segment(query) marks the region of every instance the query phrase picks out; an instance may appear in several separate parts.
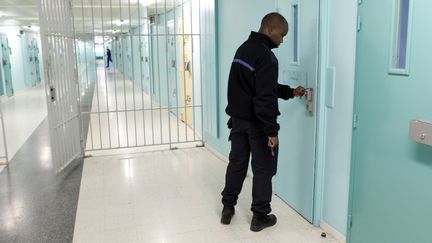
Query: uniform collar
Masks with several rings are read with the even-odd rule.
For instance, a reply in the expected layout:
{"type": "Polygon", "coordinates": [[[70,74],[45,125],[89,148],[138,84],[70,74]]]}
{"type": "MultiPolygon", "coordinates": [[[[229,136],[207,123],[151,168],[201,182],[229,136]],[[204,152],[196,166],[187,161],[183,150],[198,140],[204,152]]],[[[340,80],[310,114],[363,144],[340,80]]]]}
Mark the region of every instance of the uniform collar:
{"type": "Polygon", "coordinates": [[[251,33],[249,37],[249,40],[256,40],[260,41],[264,43],[271,49],[279,47],[271,40],[271,38],[264,34],[257,32],[251,31],[251,33]]]}

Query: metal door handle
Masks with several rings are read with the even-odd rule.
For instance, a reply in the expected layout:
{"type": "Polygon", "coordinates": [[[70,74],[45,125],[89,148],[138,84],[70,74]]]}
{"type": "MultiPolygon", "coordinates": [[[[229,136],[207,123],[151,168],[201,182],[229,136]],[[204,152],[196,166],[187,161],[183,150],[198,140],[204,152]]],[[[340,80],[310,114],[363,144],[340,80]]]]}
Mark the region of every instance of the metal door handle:
{"type": "Polygon", "coordinates": [[[313,114],[314,109],[313,94],[313,88],[307,88],[306,91],[305,95],[306,99],[306,107],[307,111],[311,114],[313,114]]]}

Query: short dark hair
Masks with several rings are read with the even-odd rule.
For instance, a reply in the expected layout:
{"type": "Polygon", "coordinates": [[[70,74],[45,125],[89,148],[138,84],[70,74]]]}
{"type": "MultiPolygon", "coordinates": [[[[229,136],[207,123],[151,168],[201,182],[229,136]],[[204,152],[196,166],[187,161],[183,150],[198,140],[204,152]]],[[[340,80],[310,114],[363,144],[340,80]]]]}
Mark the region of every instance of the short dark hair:
{"type": "Polygon", "coordinates": [[[261,22],[261,28],[265,26],[270,27],[275,27],[279,25],[284,24],[288,25],[288,23],[286,19],[280,14],[276,12],[271,12],[273,13],[269,13],[264,16],[261,22]]]}

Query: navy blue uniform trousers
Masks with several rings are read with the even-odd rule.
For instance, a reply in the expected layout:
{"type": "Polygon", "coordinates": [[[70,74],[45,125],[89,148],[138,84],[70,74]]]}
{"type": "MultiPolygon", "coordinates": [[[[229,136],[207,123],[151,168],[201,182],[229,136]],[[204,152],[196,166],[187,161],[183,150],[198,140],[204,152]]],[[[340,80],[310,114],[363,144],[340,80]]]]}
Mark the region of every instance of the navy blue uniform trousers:
{"type": "Polygon", "coordinates": [[[230,135],[231,145],[231,150],[229,156],[229,162],[226,173],[225,183],[225,187],[222,193],[222,202],[224,206],[232,206],[236,205],[238,197],[241,191],[243,183],[247,173],[250,155],[252,155],[251,165],[253,174],[252,201],[251,211],[256,215],[266,215],[271,212],[271,208],[270,204],[272,195],[272,177],[276,174],[277,168],[277,161],[278,149],[274,149],[273,154],[270,147],[268,147],[268,137],[265,135],[262,123],[232,118],[232,127],[230,135]]]}

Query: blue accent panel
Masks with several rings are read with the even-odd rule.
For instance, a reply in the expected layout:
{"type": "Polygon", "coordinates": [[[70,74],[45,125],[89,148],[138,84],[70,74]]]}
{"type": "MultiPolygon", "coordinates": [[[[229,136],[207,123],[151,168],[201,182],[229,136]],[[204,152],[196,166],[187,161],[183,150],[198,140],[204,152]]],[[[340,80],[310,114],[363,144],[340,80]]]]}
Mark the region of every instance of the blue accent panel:
{"type": "Polygon", "coordinates": [[[234,58],[233,63],[238,63],[247,68],[252,72],[255,72],[255,67],[254,69],[251,65],[244,61],[240,59],[235,59],[234,58]]]}

